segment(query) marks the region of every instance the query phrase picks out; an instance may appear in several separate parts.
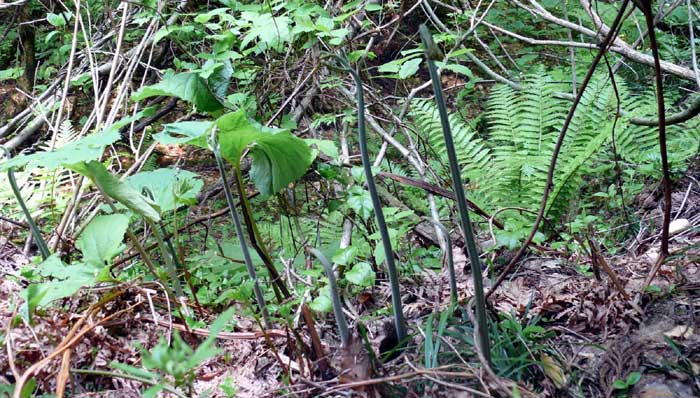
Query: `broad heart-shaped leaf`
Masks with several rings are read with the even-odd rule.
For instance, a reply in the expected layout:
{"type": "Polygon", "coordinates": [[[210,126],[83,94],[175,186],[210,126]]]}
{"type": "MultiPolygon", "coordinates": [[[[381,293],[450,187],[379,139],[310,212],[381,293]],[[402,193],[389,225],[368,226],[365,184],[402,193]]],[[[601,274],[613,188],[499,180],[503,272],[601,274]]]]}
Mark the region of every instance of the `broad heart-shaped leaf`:
{"type": "Polygon", "coordinates": [[[286,130],[275,130],[252,124],[242,110],[222,116],[217,120],[218,136],[222,157],[238,168],[242,153],[247,147],[254,161],[249,176],[264,197],[278,192],[304,175],[312,161],[310,149],[306,143],[286,130]]]}
{"type": "Polygon", "coordinates": [[[122,214],[113,214],[109,215],[103,215],[95,217],[86,227],[77,240],[75,245],[83,253],[83,261],[96,267],[103,267],[110,264],[112,259],[122,251],[122,244],[125,233],[129,223],[129,217],[122,214]]]}
{"type": "Polygon", "coordinates": [[[20,155],[7,162],[0,164],[0,171],[5,171],[11,167],[19,168],[26,165],[26,169],[30,170],[35,168],[42,167],[51,170],[62,166],[67,167],[73,164],[95,160],[101,157],[106,146],[111,144],[118,140],[120,136],[117,129],[109,129],[102,132],[89,135],[53,151],[43,151],[28,155],[20,155]]]}
{"type": "Polygon", "coordinates": [[[136,174],[128,178],[127,181],[137,192],[143,192],[143,188],[148,188],[153,195],[153,199],[163,213],[174,210],[184,204],[193,204],[203,185],[203,181],[199,179],[197,174],[189,171],[164,168],[136,174]]]}
{"type": "Polygon", "coordinates": [[[376,277],[376,275],[372,268],[368,263],[364,262],[357,263],[359,264],[354,265],[352,269],[345,274],[346,280],[356,285],[364,287],[369,287],[374,285],[376,277]]]}
{"type": "Polygon", "coordinates": [[[185,72],[176,74],[171,72],[165,74],[159,83],[152,85],[143,87],[131,96],[132,100],[138,101],[149,97],[160,96],[176,97],[189,102],[197,107],[199,110],[207,112],[214,112],[223,108],[222,104],[212,93],[206,81],[196,73],[192,72],[185,72]]]}
{"type": "Polygon", "coordinates": [[[155,222],[160,220],[159,210],[157,205],[153,201],[146,198],[126,183],[121,181],[115,176],[110,173],[102,163],[96,161],[92,161],[87,163],[80,163],[72,165],[69,168],[87,177],[103,191],[107,195],[136,213],[146,218],[155,222]]]}

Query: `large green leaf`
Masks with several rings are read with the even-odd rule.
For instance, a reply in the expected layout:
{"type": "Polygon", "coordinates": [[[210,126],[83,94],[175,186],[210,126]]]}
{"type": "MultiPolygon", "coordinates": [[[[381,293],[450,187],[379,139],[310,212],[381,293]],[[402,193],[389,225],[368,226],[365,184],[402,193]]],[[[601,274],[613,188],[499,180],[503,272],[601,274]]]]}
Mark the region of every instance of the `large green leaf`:
{"type": "Polygon", "coordinates": [[[243,152],[247,149],[254,160],[249,176],[264,197],[276,193],[301,177],[305,173],[312,161],[310,149],[306,143],[286,130],[271,129],[252,124],[248,119],[244,111],[240,111],[223,116],[217,120],[218,134],[222,157],[238,167],[243,152]]]}
{"type": "Polygon", "coordinates": [[[196,203],[196,199],[203,185],[203,181],[199,179],[197,174],[189,171],[164,168],[146,172],[142,172],[128,178],[127,182],[139,192],[142,192],[144,188],[148,188],[153,195],[153,199],[163,213],[174,210],[184,204],[192,204],[196,203]]]}
{"type": "Polygon", "coordinates": [[[189,102],[194,105],[201,111],[210,112],[220,110],[224,107],[219,100],[213,95],[206,80],[202,78],[199,74],[193,72],[175,73],[166,73],[160,83],[143,87],[131,96],[134,101],[139,101],[149,97],[160,96],[176,97],[189,102]]]}
{"type": "Polygon", "coordinates": [[[73,164],[95,160],[101,157],[106,146],[111,144],[118,140],[120,136],[117,129],[109,129],[102,132],[89,135],[53,151],[43,151],[24,156],[25,155],[16,156],[11,160],[0,165],[0,171],[5,171],[11,167],[19,168],[26,165],[26,169],[32,169],[40,167],[46,168],[51,170],[63,166],[67,167],[73,164]]]}
{"type": "Polygon", "coordinates": [[[123,214],[99,215],[92,220],[78,238],[75,245],[83,253],[83,261],[96,267],[103,267],[110,264],[112,259],[123,250],[122,242],[129,223],[129,217],[123,214]]]}
{"type": "Polygon", "coordinates": [[[157,205],[153,201],[148,199],[135,190],[129,185],[110,173],[102,163],[95,161],[90,161],[92,162],[75,164],[68,167],[87,177],[107,195],[136,213],[151,220],[156,222],[160,220],[159,210],[157,205]]]}
{"type": "MultiPolygon", "coordinates": [[[[253,123],[248,119],[244,110],[239,111],[222,116],[213,123],[217,127],[217,135],[222,157],[236,167],[240,167],[241,156],[247,149],[254,162],[249,176],[264,197],[278,192],[304,175],[314,158],[307,143],[286,130],[267,128],[253,123]]],[[[185,143],[208,149],[208,138],[213,122],[206,121],[194,121],[168,124],[163,131],[154,137],[163,144],[176,144],[185,143]]],[[[321,150],[332,152],[330,144],[322,140],[315,140],[314,144],[319,145],[321,150]]]]}
{"type": "Polygon", "coordinates": [[[353,268],[345,274],[346,280],[356,285],[364,287],[369,287],[374,285],[376,277],[376,275],[372,268],[369,264],[365,262],[361,262],[353,266],[353,268]]]}
{"type": "Polygon", "coordinates": [[[187,143],[207,148],[206,139],[206,134],[215,122],[209,121],[183,121],[164,125],[163,131],[154,135],[153,138],[160,143],[167,145],[187,143]]]}

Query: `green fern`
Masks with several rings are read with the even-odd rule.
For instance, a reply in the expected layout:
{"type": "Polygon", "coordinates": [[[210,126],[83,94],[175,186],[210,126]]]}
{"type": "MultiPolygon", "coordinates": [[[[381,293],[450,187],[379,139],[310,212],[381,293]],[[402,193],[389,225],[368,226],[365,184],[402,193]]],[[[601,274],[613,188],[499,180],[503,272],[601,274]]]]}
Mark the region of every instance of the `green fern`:
{"type": "MultiPolygon", "coordinates": [[[[475,131],[460,118],[454,114],[449,116],[455,146],[459,148],[458,159],[462,169],[463,176],[468,182],[475,175],[479,174],[482,169],[486,168],[490,158],[490,152],[484,141],[478,137],[475,131]]],[[[412,107],[408,117],[411,117],[420,136],[424,138],[441,159],[446,161],[447,156],[445,150],[442,128],[437,108],[431,100],[416,100],[412,107]]]]}
{"type": "MultiPolygon", "coordinates": [[[[658,163],[660,158],[657,127],[642,126],[631,124],[626,121],[616,138],[617,147],[621,157],[626,161],[637,164],[658,163]]],[[[700,122],[696,117],[683,123],[667,126],[667,143],[670,163],[672,167],[683,164],[698,152],[700,143],[700,122]]],[[[657,108],[654,91],[650,90],[642,95],[632,95],[625,89],[623,101],[624,107],[628,113],[628,118],[634,117],[657,118],[657,108]]],[[[670,96],[665,99],[667,104],[675,103],[675,98],[670,96]]]]}
{"type": "MultiPolygon", "coordinates": [[[[58,188],[70,184],[72,176],[64,169],[51,171],[41,168],[31,170],[14,172],[22,196],[33,217],[38,218],[42,216],[46,217],[50,213],[39,211],[43,203],[51,202],[55,214],[60,214],[68,200],[68,195],[58,193],[58,188]]],[[[73,127],[69,120],[64,120],[57,131],[54,142],[54,149],[60,148],[80,138],[79,133],[73,127]]],[[[16,201],[9,186],[8,181],[3,174],[0,178],[0,208],[7,207],[18,211],[7,214],[14,214],[20,220],[23,216],[19,213],[16,201]]],[[[36,147],[42,151],[49,151],[51,142],[44,142],[36,147]]]]}
{"type": "MultiPolygon", "coordinates": [[[[571,103],[556,96],[556,92],[565,90],[561,84],[554,82],[543,73],[525,79],[521,90],[517,91],[506,85],[497,85],[491,91],[486,110],[487,136],[483,139],[464,121],[454,114],[450,116],[456,147],[464,175],[470,178],[470,197],[490,211],[506,207],[525,208],[531,212],[506,212],[500,218],[521,222],[530,222],[534,217],[532,213],[539,209],[554,146],[571,103]]],[[[593,79],[581,99],[562,145],[554,176],[552,191],[545,209],[545,215],[551,219],[559,219],[579,196],[585,176],[590,172],[593,160],[610,161],[607,149],[615,131],[618,154],[626,161],[636,164],[658,160],[658,129],[629,124],[629,118],[615,118],[617,107],[617,96],[608,75],[602,74],[593,79]]],[[[700,149],[700,121],[692,120],[679,125],[669,126],[668,133],[669,151],[672,165],[683,163],[700,149]]],[[[416,102],[409,115],[416,128],[436,153],[444,155],[444,145],[436,108],[429,100],[416,102]]],[[[656,112],[654,92],[632,93],[624,83],[617,81],[617,88],[622,108],[631,116],[653,117],[656,112]]],[[[676,99],[669,96],[669,104],[676,99]]]]}

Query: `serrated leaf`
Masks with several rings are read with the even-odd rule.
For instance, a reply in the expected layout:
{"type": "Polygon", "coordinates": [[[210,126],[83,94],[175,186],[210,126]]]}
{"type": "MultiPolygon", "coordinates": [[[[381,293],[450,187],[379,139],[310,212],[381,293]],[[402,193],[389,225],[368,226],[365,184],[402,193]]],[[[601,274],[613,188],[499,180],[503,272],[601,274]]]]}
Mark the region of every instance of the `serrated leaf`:
{"type": "Polygon", "coordinates": [[[347,204],[350,208],[354,210],[356,214],[360,216],[363,220],[367,220],[371,216],[373,209],[372,201],[369,192],[362,189],[358,187],[352,187],[350,193],[350,195],[347,200],[347,204]]]}
{"type": "Polygon", "coordinates": [[[364,287],[369,287],[375,284],[376,275],[372,268],[369,264],[365,262],[361,262],[353,266],[351,270],[346,272],[345,276],[346,280],[356,285],[364,287]]]}
{"type": "Polygon", "coordinates": [[[269,13],[259,14],[255,12],[245,11],[241,13],[241,18],[249,21],[251,26],[249,31],[244,37],[241,43],[241,49],[246,48],[252,41],[257,40],[259,49],[277,48],[281,44],[291,40],[290,18],[285,16],[274,16],[269,13]]]}
{"type": "Polygon", "coordinates": [[[171,72],[165,74],[159,83],[152,85],[143,87],[131,96],[132,100],[139,101],[150,97],[159,96],[176,97],[189,102],[202,111],[209,112],[214,112],[222,109],[223,105],[212,93],[207,83],[199,74],[192,72],[186,72],[175,74],[171,72]]]}
{"type": "Polygon", "coordinates": [[[103,215],[95,217],[87,226],[78,238],[75,245],[83,254],[83,261],[93,266],[100,268],[111,264],[111,260],[122,251],[123,245],[123,238],[129,223],[129,217],[122,214],[113,214],[109,215],[103,215]]]}

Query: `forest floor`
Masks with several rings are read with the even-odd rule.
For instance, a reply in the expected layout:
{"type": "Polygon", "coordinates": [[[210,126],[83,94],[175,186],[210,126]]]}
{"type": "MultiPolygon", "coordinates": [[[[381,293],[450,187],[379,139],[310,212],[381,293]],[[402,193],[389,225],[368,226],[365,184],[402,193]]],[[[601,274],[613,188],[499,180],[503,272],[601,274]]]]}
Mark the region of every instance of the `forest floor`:
{"type": "MultiPolygon", "coordinates": [[[[691,227],[671,237],[671,258],[663,265],[645,294],[640,294],[653,263],[660,236],[641,231],[617,256],[599,252],[624,287],[624,296],[605,271],[584,272],[575,265],[591,264],[590,258],[567,258],[554,251],[532,252],[491,299],[494,310],[522,318],[522,325],[536,318],[547,331],[547,338],[540,342],[559,358],[555,361],[544,351],[526,353],[526,360],[539,361],[546,376],[538,382],[544,396],[620,397],[626,395],[647,398],[690,398],[700,393],[697,375],[700,370],[700,231],[691,227]],[[637,371],[642,378],[627,389],[613,388],[616,382],[637,371]]],[[[342,395],[361,396],[474,396],[469,388],[484,388],[498,392],[499,386],[485,376],[479,365],[462,356],[466,331],[458,328],[465,315],[455,310],[447,320],[439,365],[454,364],[464,367],[462,374],[418,371],[423,364],[427,319],[449,310],[448,275],[426,270],[403,281],[405,312],[413,338],[404,354],[384,364],[361,356],[353,374],[327,380],[310,374],[306,362],[296,362],[290,330],[269,331],[268,339],[252,333],[260,329],[250,319],[236,317],[236,331],[217,336],[223,353],[207,361],[196,371],[196,396],[226,396],[222,391],[234,391],[237,397],[342,395]],[[362,386],[351,390],[348,381],[362,386]]],[[[200,342],[207,336],[207,329],[185,331],[180,321],[167,318],[161,289],[156,285],[136,282],[123,287],[120,296],[89,314],[89,304],[97,302],[108,290],[97,288],[81,291],[78,295],[34,316],[32,325],[18,317],[21,286],[20,268],[30,262],[21,249],[0,236],[0,272],[14,277],[0,281],[0,324],[9,326],[2,332],[6,344],[0,352],[0,376],[13,374],[16,380],[29,366],[46,358],[72,336],[70,326],[83,316],[90,326],[68,352],[69,368],[104,369],[112,360],[136,366],[141,359],[137,344],[150,349],[177,329],[189,344],[200,342]],[[116,314],[106,322],[99,321],[116,314]]],[[[346,300],[367,326],[368,341],[377,353],[389,317],[365,317],[375,309],[385,307],[390,298],[388,283],[384,280],[376,287],[346,300]]],[[[75,397],[138,397],[144,385],[134,380],[72,375],[83,379],[73,385],[104,393],[73,391],[75,397]]],[[[700,225],[700,187],[694,175],[688,175],[676,186],[674,216],[694,226],[700,225]]],[[[341,362],[348,360],[348,350],[340,350],[334,324],[319,318],[317,327],[332,369],[339,369],[341,362]]],[[[472,295],[472,284],[467,260],[461,248],[454,248],[461,303],[472,295]]],[[[36,382],[44,391],[53,391],[62,366],[58,357],[38,372],[36,382]]],[[[647,200],[646,213],[636,215],[653,223],[661,217],[660,202],[647,200]]],[[[215,314],[202,312],[203,319],[213,319],[215,314]]],[[[535,387],[521,382],[526,389],[535,387]]]]}

